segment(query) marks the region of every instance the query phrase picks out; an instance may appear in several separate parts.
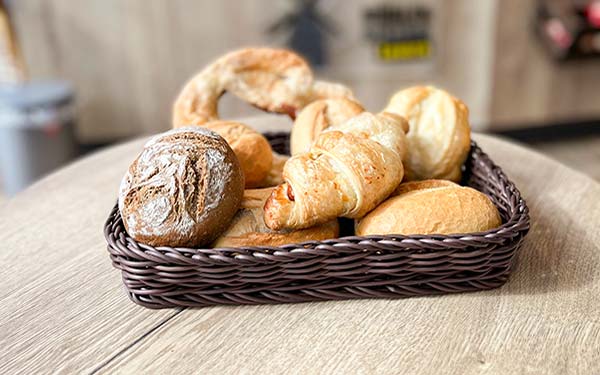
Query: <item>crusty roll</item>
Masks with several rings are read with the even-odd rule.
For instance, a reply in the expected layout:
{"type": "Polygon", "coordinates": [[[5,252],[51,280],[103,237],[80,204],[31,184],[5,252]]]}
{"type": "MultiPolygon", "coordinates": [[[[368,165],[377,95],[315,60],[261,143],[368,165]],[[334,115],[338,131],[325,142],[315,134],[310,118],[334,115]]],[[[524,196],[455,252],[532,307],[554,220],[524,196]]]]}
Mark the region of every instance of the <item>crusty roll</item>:
{"type": "Polygon", "coordinates": [[[238,158],[245,177],[245,184],[246,188],[250,188],[260,186],[269,174],[272,166],[273,158],[273,153],[270,145],[267,139],[261,134],[252,128],[241,123],[230,121],[212,121],[204,124],[202,126],[214,131],[223,137],[231,147],[238,158]]]}
{"type": "Polygon", "coordinates": [[[400,184],[397,188],[390,196],[400,195],[414,190],[429,189],[439,188],[451,186],[459,186],[459,185],[449,180],[440,180],[432,179],[430,180],[425,180],[404,182],[400,184]]]}
{"type": "Polygon", "coordinates": [[[470,147],[470,128],[468,120],[468,110],[464,103],[443,90],[428,86],[416,86],[399,91],[393,95],[384,111],[395,113],[404,117],[408,120],[409,128],[407,135],[407,142],[409,154],[405,164],[406,171],[405,180],[438,179],[444,179],[459,181],[461,177],[461,167],[467,157],[470,147]]]}
{"type": "Polygon", "coordinates": [[[263,207],[273,188],[265,188],[263,189],[248,189],[244,192],[244,196],[240,208],[234,217],[228,229],[213,243],[213,247],[267,246],[277,246],[285,244],[296,243],[312,240],[321,240],[338,237],[339,229],[337,220],[332,220],[322,225],[294,231],[274,231],[269,229],[265,224],[263,218],[263,207]]]}
{"type": "Polygon", "coordinates": [[[337,125],[363,112],[364,108],[358,102],[344,98],[317,100],[307,106],[300,112],[295,121],[292,130],[290,138],[290,147],[292,155],[307,152],[318,135],[324,130],[332,125],[337,125]]]}
{"type": "Polygon", "coordinates": [[[224,139],[214,132],[200,127],[190,127],[177,129],[155,136],[146,143],[142,152],[130,166],[121,183],[119,198],[119,209],[126,229],[130,236],[138,241],[155,246],[172,246],[193,247],[211,243],[229,224],[239,207],[244,192],[244,178],[237,157],[224,139]]]}
{"type": "Polygon", "coordinates": [[[405,120],[399,116],[383,116],[364,112],[343,123],[332,127],[321,133],[308,152],[295,155],[285,164],[283,173],[284,183],[275,188],[265,205],[265,222],[269,228],[277,230],[285,228],[290,229],[306,228],[339,217],[360,218],[380,203],[398,186],[403,176],[402,159],[405,155],[405,135],[401,122],[405,120]]]}
{"type": "Polygon", "coordinates": [[[460,186],[449,181],[432,180],[404,183],[395,191],[400,193],[388,199],[356,223],[356,234],[360,236],[380,234],[400,234],[404,235],[421,234],[451,234],[480,232],[489,230],[501,225],[501,220],[498,210],[488,197],[475,189],[460,186]]]}

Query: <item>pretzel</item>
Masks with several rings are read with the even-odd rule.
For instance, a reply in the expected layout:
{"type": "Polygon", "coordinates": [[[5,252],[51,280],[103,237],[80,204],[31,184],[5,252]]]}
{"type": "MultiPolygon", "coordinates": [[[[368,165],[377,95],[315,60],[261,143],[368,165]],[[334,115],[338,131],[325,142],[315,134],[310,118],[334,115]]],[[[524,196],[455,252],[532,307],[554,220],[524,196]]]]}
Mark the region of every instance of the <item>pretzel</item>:
{"type": "Polygon", "coordinates": [[[340,84],[323,81],[314,81],[312,72],[306,61],[294,52],[284,49],[262,48],[246,48],[228,53],[215,61],[191,79],[184,87],[175,102],[173,110],[173,124],[174,128],[190,125],[201,125],[207,122],[219,119],[218,110],[218,99],[226,92],[230,92],[258,108],[270,112],[286,114],[294,120],[297,112],[315,100],[342,97],[353,99],[354,97],[350,89],[340,84]]]}
{"type": "Polygon", "coordinates": [[[184,87],[174,104],[173,117],[173,123],[174,127],[189,125],[201,125],[209,121],[218,119],[218,100],[225,92],[229,92],[257,107],[265,111],[286,114],[293,118],[297,110],[301,109],[312,92],[313,80],[312,71],[304,59],[289,50],[266,48],[246,48],[226,54],[207,67],[190,80],[184,87]]]}

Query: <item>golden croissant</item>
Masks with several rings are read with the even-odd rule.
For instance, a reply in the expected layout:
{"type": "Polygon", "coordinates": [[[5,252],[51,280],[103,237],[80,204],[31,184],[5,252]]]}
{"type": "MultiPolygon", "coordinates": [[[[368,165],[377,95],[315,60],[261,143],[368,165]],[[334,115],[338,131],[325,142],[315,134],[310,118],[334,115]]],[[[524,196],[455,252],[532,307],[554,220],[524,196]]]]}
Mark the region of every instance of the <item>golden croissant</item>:
{"type": "Polygon", "coordinates": [[[406,120],[400,116],[384,113],[376,115],[365,112],[343,123],[331,127],[319,135],[308,152],[295,155],[286,162],[283,172],[284,183],[276,187],[265,204],[264,213],[265,222],[269,228],[276,230],[307,228],[330,220],[337,217],[360,218],[373,209],[393,192],[403,179],[403,166],[402,161],[406,154],[405,137],[406,120]]]}

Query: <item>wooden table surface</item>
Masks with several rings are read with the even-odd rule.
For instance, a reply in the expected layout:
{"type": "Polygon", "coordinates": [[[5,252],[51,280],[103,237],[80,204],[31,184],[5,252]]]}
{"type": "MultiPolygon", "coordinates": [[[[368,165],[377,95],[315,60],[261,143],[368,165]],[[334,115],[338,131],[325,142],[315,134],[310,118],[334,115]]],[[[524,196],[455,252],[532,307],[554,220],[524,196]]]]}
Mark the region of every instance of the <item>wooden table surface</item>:
{"type": "MultiPolygon", "coordinates": [[[[475,139],[507,173],[521,190],[531,210],[532,228],[518,256],[518,266],[505,286],[497,290],[475,293],[393,300],[363,300],[286,305],[154,310],[142,308],[129,301],[122,286],[119,272],[111,268],[101,228],[115,201],[120,178],[141,147],[143,139],[109,148],[76,162],[46,178],[1,206],[0,221],[0,374],[30,373],[271,373],[510,374],[600,374],[600,186],[591,179],[530,150],[489,136],[475,135],[475,139]]],[[[274,126],[271,120],[255,119],[249,122],[262,129],[274,126]]]]}

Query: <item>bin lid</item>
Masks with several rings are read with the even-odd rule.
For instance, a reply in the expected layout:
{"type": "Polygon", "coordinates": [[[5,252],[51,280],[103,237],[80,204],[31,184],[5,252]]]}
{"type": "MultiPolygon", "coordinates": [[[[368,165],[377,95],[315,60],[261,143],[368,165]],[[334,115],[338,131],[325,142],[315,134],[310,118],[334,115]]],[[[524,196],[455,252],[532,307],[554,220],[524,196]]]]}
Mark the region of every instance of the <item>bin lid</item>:
{"type": "Polygon", "coordinates": [[[40,107],[55,107],[69,104],[73,98],[73,90],[71,86],[67,81],[33,81],[20,84],[0,86],[0,105],[2,105],[25,111],[40,107]]]}

